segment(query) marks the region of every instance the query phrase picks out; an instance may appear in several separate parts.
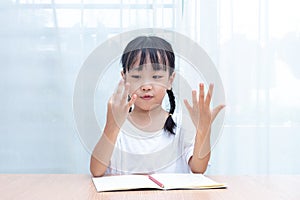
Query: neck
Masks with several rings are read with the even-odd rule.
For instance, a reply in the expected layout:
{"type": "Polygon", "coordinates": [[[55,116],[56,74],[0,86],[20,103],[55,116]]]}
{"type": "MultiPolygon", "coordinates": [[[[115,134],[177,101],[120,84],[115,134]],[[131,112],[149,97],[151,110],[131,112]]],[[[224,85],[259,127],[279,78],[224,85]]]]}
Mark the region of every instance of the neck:
{"type": "Polygon", "coordinates": [[[144,110],[137,108],[134,109],[129,116],[129,120],[138,128],[145,131],[156,131],[162,129],[166,120],[167,116],[168,118],[168,113],[160,106],[157,107],[150,110],[144,110]]]}

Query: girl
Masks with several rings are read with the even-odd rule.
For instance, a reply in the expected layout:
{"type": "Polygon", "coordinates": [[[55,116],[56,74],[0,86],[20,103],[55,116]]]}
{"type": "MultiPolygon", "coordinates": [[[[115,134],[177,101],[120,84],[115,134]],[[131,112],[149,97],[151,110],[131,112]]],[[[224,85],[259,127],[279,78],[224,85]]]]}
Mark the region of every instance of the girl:
{"type": "Polygon", "coordinates": [[[121,61],[123,69],[121,73],[122,79],[119,83],[117,89],[111,97],[108,103],[106,123],[101,137],[95,147],[91,157],[90,169],[93,176],[101,176],[105,174],[154,173],[161,172],[168,173],[182,173],[186,172],[201,173],[205,173],[210,157],[210,129],[212,122],[224,105],[220,105],[211,111],[210,104],[214,85],[210,84],[206,97],[204,93],[204,83],[199,83],[199,94],[197,99],[197,92],[192,90],[192,106],[184,99],[184,103],[189,113],[193,128],[183,123],[183,117],[178,113],[174,113],[176,105],[174,95],[172,89],[172,84],[175,77],[175,57],[171,45],[163,39],[155,36],[142,36],[136,38],[129,43],[125,49],[122,56],[121,61]],[[168,112],[161,106],[166,93],[168,94],[170,105],[168,112]]]}

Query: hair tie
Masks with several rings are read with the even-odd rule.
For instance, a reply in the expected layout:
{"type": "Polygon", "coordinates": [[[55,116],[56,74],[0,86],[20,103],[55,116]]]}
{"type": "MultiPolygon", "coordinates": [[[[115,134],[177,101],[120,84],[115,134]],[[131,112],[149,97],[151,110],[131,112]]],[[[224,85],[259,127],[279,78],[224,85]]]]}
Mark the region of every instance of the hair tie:
{"type": "Polygon", "coordinates": [[[169,116],[172,116],[172,113],[169,113],[169,116]]]}

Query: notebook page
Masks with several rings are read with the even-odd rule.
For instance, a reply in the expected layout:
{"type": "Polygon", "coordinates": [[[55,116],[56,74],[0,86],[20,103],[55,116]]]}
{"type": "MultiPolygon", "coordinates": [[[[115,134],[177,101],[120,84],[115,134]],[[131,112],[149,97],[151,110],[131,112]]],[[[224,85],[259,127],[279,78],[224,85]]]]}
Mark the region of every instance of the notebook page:
{"type": "Polygon", "coordinates": [[[225,185],[216,182],[208,178],[201,174],[175,174],[169,173],[171,174],[153,174],[152,176],[159,181],[164,184],[166,190],[167,189],[179,189],[208,188],[215,188],[224,186],[225,185]]]}
{"type": "Polygon", "coordinates": [[[138,189],[147,188],[159,188],[159,186],[158,186],[150,180],[149,180],[148,176],[144,175],[123,175],[119,176],[108,176],[92,178],[93,181],[97,191],[106,191],[127,190],[138,189]]]}

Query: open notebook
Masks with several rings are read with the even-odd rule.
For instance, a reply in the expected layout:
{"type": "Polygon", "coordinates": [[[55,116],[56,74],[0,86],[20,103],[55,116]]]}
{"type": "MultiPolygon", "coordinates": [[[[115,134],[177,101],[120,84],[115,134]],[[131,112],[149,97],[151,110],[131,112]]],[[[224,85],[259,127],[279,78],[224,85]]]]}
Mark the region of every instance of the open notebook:
{"type": "Polygon", "coordinates": [[[139,175],[124,175],[110,176],[98,177],[92,178],[94,184],[98,192],[113,191],[133,190],[140,189],[158,189],[163,190],[186,189],[201,189],[222,188],[226,188],[227,185],[216,182],[209,178],[201,174],[172,174],[167,173],[165,174],[139,175]]]}

